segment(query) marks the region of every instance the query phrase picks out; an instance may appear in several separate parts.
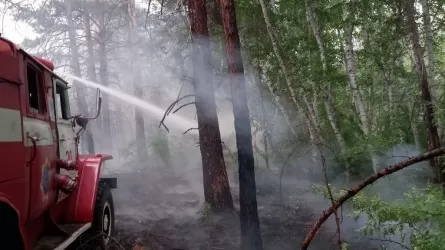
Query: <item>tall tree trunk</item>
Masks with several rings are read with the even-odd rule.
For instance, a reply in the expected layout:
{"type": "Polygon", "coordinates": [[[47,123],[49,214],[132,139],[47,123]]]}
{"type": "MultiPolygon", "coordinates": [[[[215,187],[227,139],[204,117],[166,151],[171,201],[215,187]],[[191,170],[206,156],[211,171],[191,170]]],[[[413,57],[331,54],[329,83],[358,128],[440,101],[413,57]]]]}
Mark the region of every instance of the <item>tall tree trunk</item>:
{"type": "MultiPolygon", "coordinates": [[[[370,127],[369,119],[361,93],[356,81],[356,68],[354,51],[353,46],[353,26],[350,20],[349,23],[345,29],[345,44],[346,64],[346,68],[349,78],[349,86],[351,90],[354,103],[357,110],[359,114],[359,119],[361,124],[361,128],[365,137],[369,138],[370,134],[370,127]]],[[[374,154],[372,145],[368,143],[368,148],[370,153],[372,164],[373,171],[376,173],[378,171],[379,167],[378,157],[374,154]]]]}
{"type": "MultiPolygon", "coordinates": [[[[99,68],[100,84],[104,86],[108,87],[109,83],[108,74],[108,61],[106,48],[107,38],[107,33],[105,19],[105,14],[104,10],[101,10],[99,24],[98,38],[99,42],[99,68]]],[[[103,97],[102,113],[101,111],[102,120],[103,134],[104,138],[102,148],[106,153],[112,153],[113,148],[112,144],[111,127],[111,121],[109,105],[109,98],[108,94],[104,93],[102,99],[103,97]]],[[[97,0],[99,3],[103,0],[97,0]]]]}
{"type": "MultiPolygon", "coordinates": [[[[321,63],[322,63],[323,75],[324,80],[328,81],[327,76],[327,61],[322,34],[315,11],[315,0],[306,0],[306,4],[308,15],[308,20],[312,29],[312,31],[316,39],[319,50],[321,63]]],[[[324,95],[324,104],[329,122],[340,147],[340,151],[343,157],[346,155],[346,144],[344,139],[338,127],[337,117],[333,107],[332,100],[332,96],[330,83],[327,82],[327,86],[324,95]]],[[[348,183],[350,180],[349,168],[350,168],[348,160],[346,158],[345,163],[345,172],[348,183]]]]}
{"type": "MultiPolygon", "coordinates": [[[[72,6],[72,0],[64,0],[66,15],[68,26],[68,32],[69,40],[71,55],[71,64],[73,68],[73,72],[75,76],[81,77],[82,75],[79,61],[79,57],[76,38],[76,29],[74,25],[73,19],[72,6]]],[[[80,113],[83,115],[88,115],[89,111],[86,99],[85,88],[82,84],[77,84],[75,87],[77,100],[80,113]]],[[[87,128],[85,132],[85,137],[82,141],[82,148],[87,152],[91,154],[95,153],[93,136],[92,135],[90,128],[87,128]]]]}
{"type": "Polygon", "coordinates": [[[233,202],[231,194],[224,160],[215,101],[215,96],[213,86],[212,68],[211,61],[210,43],[207,22],[206,0],[189,0],[189,15],[193,49],[192,57],[194,81],[195,96],[199,133],[199,139],[201,155],[203,167],[203,176],[205,201],[211,206],[214,211],[228,209],[233,209],[233,202]]]}
{"type": "MultiPolygon", "coordinates": [[[[265,81],[269,91],[274,99],[274,102],[277,107],[283,116],[287,126],[288,126],[290,131],[294,137],[295,138],[297,138],[297,132],[291,122],[291,120],[287,110],[284,107],[281,102],[281,100],[280,96],[275,93],[274,92],[273,86],[271,81],[269,79],[265,79],[265,81]]],[[[262,78],[262,75],[259,75],[260,78],[262,78]]]]}
{"type": "MultiPolygon", "coordinates": [[[[425,120],[428,133],[428,150],[433,150],[441,147],[436,123],[435,118],[435,114],[430,90],[428,80],[428,75],[423,56],[423,51],[419,39],[419,35],[417,25],[415,21],[415,13],[414,0],[406,0],[404,3],[404,11],[406,18],[406,26],[411,42],[412,49],[416,63],[416,67],[419,78],[419,86],[421,90],[422,105],[424,109],[424,120],[425,120]]],[[[437,182],[444,183],[445,179],[445,175],[443,171],[440,158],[430,160],[437,182]]]]}
{"type": "MultiPolygon", "coordinates": [[[[291,98],[293,102],[296,106],[299,112],[302,113],[309,122],[307,122],[308,126],[312,126],[311,129],[316,130],[316,125],[311,122],[314,122],[311,117],[311,113],[310,109],[305,109],[303,105],[298,101],[297,93],[292,85],[292,82],[288,70],[280,53],[278,48],[278,44],[276,40],[267,10],[265,0],[259,0],[261,7],[268,34],[271,41],[274,53],[278,61],[280,69],[283,73],[291,98]]],[[[310,107],[310,105],[305,97],[303,95],[303,100],[307,107],[310,107]]],[[[318,137],[321,139],[321,136],[318,137]]]]}
{"type": "MultiPolygon", "coordinates": [[[[432,96],[433,105],[437,106],[439,97],[438,96],[438,86],[436,86],[435,75],[436,70],[435,69],[434,46],[434,37],[432,29],[431,17],[430,10],[430,5],[427,0],[421,0],[423,21],[423,27],[425,38],[425,44],[427,55],[428,62],[427,66],[428,80],[432,96]]],[[[442,122],[438,116],[438,132],[441,136],[443,128],[442,122]]]]}
{"type": "Polygon", "coordinates": [[[87,72],[89,79],[94,82],[97,82],[96,66],[95,64],[94,47],[93,38],[91,28],[91,17],[86,13],[85,15],[84,13],[85,32],[85,36],[87,48],[87,56],[88,54],[87,61],[88,68],[87,72]]]}
{"type": "Polygon", "coordinates": [[[410,120],[410,124],[413,135],[414,141],[416,148],[420,150],[421,148],[420,137],[417,125],[417,112],[416,107],[414,104],[414,100],[409,100],[408,103],[408,108],[409,112],[411,115],[410,120]]]}
{"type": "Polygon", "coordinates": [[[311,174],[313,171],[318,165],[320,157],[318,148],[318,144],[317,144],[315,132],[311,125],[309,120],[307,119],[306,118],[307,127],[308,125],[310,143],[311,145],[311,152],[312,156],[311,160],[313,164],[313,165],[309,170],[311,174]]]}
{"type": "Polygon", "coordinates": [[[262,250],[262,244],[259,219],[257,208],[255,175],[254,166],[254,161],[250,120],[245,83],[245,79],[241,51],[241,47],[236,18],[235,5],[234,0],[220,0],[222,21],[223,25],[227,57],[229,78],[231,83],[231,92],[233,107],[236,141],[238,152],[239,178],[240,208],[241,238],[241,249],[250,250],[262,250]]]}
{"type": "Polygon", "coordinates": [[[270,134],[267,119],[265,108],[264,99],[264,91],[262,88],[261,80],[259,83],[259,88],[261,105],[262,119],[261,121],[263,129],[263,135],[264,151],[264,155],[263,157],[265,161],[267,169],[271,169],[270,165],[269,154],[270,156],[269,149],[269,142],[270,134]]]}
{"type": "Polygon", "coordinates": [[[434,38],[433,34],[430,14],[428,0],[420,0],[422,6],[423,26],[424,33],[425,37],[425,44],[427,55],[427,62],[428,62],[427,66],[428,80],[430,87],[432,90],[432,95],[434,99],[435,95],[435,90],[436,88],[434,78],[435,73],[434,52],[434,38]]]}
{"type": "MultiPolygon", "coordinates": [[[[91,29],[92,22],[91,21],[91,17],[88,13],[84,13],[85,35],[86,44],[87,48],[87,70],[88,78],[92,81],[94,82],[98,82],[97,77],[96,68],[96,64],[95,62],[96,58],[94,52],[94,46],[93,37],[91,29]]],[[[95,120],[91,123],[95,125],[96,129],[95,133],[99,133],[98,134],[99,137],[103,128],[102,123],[102,119],[100,118],[95,120]]]]}
{"type": "MultiPolygon", "coordinates": [[[[127,11],[129,16],[129,31],[128,44],[130,52],[130,70],[132,78],[132,82],[134,90],[134,94],[138,99],[143,99],[143,91],[141,87],[142,81],[141,72],[142,70],[139,66],[135,59],[139,58],[137,50],[138,46],[138,35],[136,19],[136,11],[135,0],[128,0],[128,7],[127,11]]],[[[148,155],[146,143],[145,132],[145,125],[143,115],[140,109],[136,107],[135,112],[135,138],[137,150],[137,155],[140,162],[145,163],[148,159],[148,155]]]]}

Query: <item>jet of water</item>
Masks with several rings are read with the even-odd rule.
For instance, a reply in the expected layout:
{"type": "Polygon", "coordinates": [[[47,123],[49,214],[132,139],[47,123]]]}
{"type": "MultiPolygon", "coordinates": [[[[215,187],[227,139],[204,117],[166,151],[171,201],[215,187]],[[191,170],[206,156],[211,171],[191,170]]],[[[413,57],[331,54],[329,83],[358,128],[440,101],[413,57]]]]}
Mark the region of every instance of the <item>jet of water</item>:
{"type": "MultiPolygon", "coordinates": [[[[154,118],[158,118],[161,120],[165,112],[165,110],[155,105],[123,92],[115,89],[110,88],[88,80],[69,74],[60,72],[59,74],[75,80],[74,82],[78,82],[90,88],[98,88],[110,95],[111,95],[127,103],[140,108],[151,113],[151,114],[157,116],[154,118]]],[[[165,119],[173,122],[174,126],[185,131],[191,128],[197,127],[195,123],[187,119],[175,114],[171,114],[165,119]]],[[[190,133],[196,133],[196,130],[190,130],[189,134],[190,133]]]]}

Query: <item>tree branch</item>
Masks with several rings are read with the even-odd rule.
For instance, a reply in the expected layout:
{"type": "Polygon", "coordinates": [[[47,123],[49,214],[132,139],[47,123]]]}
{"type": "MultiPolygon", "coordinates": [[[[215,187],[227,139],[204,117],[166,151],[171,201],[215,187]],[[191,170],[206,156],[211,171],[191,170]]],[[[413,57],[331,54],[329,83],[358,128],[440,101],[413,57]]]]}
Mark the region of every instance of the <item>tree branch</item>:
{"type": "Polygon", "coordinates": [[[179,107],[174,111],[173,110],[173,114],[180,110],[181,109],[189,105],[192,105],[197,103],[195,102],[191,102],[184,104],[179,107]]]}
{"type": "Polygon", "coordinates": [[[184,132],[182,133],[185,134],[190,131],[193,130],[198,130],[198,128],[190,128],[184,132]]]}
{"type": "Polygon", "coordinates": [[[407,167],[416,163],[431,159],[438,156],[445,154],[445,147],[441,147],[443,148],[436,149],[414,157],[411,157],[408,159],[380,170],[376,173],[368,177],[363,181],[359,184],[352,188],[348,190],[346,194],[342,196],[331,206],[326,210],[323,213],[309,231],[306,236],[301,249],[306,250],[323,223],[345,202],[353,197],[359,192],[367,186],[373,183],[379,179],[385,176],[389,175],[407,167]]]}
{"type": "MultiPolygon", "coordinates": [[[[189,94],[191,95],[186,95],[182,97],[177,96],[179,97],[173,102],[169,106],[166,110],[163,116],[163,117],[160,122],[159,127],[164,126],[169,133],[169,130],[164,123],[165,118],[169,115],[172,110],[178,103],[179,102],[184,99],[188,97],[193,97],[196,95],[189,94]]],[[[175,113],[177,111],[184,106],[184,105],[182,106],[176,110],[175,109],[175,113]]]]}
{"type": "MultiPolygon", "coordinates": [[[[329,184],[329,182],[326,165],[326,160],[321,151],[319,147],[317,147],[317,151],[318,150],[321,157],[322,164],[322,168],[324,175],[325,183],[328,193],[328,195],[332,205],[333,207],[335,204],[335,202],[333,197],[332,190],[329,184]]],[[[337,241],[340,250],[342,249],[341,235],[340,222],[340,221],[337,210],[335,208],[334,213],[336,225],[336,234],[333,236],[338,235],[338,241],[337,241]]]]}

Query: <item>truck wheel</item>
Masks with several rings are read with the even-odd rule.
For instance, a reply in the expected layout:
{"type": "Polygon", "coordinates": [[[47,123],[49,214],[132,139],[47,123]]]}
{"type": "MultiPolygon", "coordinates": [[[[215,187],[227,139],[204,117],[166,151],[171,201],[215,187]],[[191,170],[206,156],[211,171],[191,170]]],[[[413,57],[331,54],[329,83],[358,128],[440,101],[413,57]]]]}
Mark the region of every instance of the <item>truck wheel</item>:
{"type": "Polygon", "coordinates": [[[94,212],[93,223],[91,229],[91,236],[95,237],[92,243],[100,249],[105,249],[114,233],[114,207],[111,189],[106,183],[99,183],[98,191],[97,192],[94,212]]]}

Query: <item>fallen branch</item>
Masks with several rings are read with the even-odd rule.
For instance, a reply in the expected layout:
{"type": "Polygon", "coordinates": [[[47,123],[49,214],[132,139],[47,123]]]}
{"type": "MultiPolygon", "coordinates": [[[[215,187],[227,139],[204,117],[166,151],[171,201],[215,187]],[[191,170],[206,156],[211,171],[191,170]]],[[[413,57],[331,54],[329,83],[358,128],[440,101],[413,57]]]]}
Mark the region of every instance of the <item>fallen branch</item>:
{"type": "Polygon", "coordinates": [[[443,148],[436,149],[414,157],[411,157],[408,159],[380,170],[375,174],[368,177],[362,182],[354,187],[348,190],[347,193],[340,197],[333,205],[323,212],[323,213],[309,231],[306,236],[301,249],[306,250],[323,223],[344,203],[348,200],[353,197],[359,192],[367,186],[373,183],[379,179],[385,176],[389,175],[407,167],[414,164],[445,154],[445,147],[441,147],[443,148]]]}
{"type": "MultiPolygon", "coordinates": [[[[328,195],[332,205],[336,204],[335,203],[330,185],[329,184],[329,180],[327,172],[326,163],[326,161],[319,147],[318,146],[318,150],[321,157],[322,163],[322,168],[324,175],[325,183],[328,193],[328,195]]],[[[333,237],[335,237],[335,235],[338,235],[338,240],[337,242],[339,246],[339,249],[341,250],[342,248],[341,236],[340,221],[337,210],[335,208],[334,213],[336,225],[336,232],[333,237]]]]}
{"type": "Polygon", "coordinates": [[[76,248],[76,250],[81,249],[83,249],[83,247],[88,245],[88,243],[92,243],[92,241],[100,237],[105,237],[109,239],[112,242],[120,249],[124,250],[125,248],[115,239],[104,233],[98,233],[98,234],[90,238],[83,243],[81,243],[81,245],[76,248]]]}

